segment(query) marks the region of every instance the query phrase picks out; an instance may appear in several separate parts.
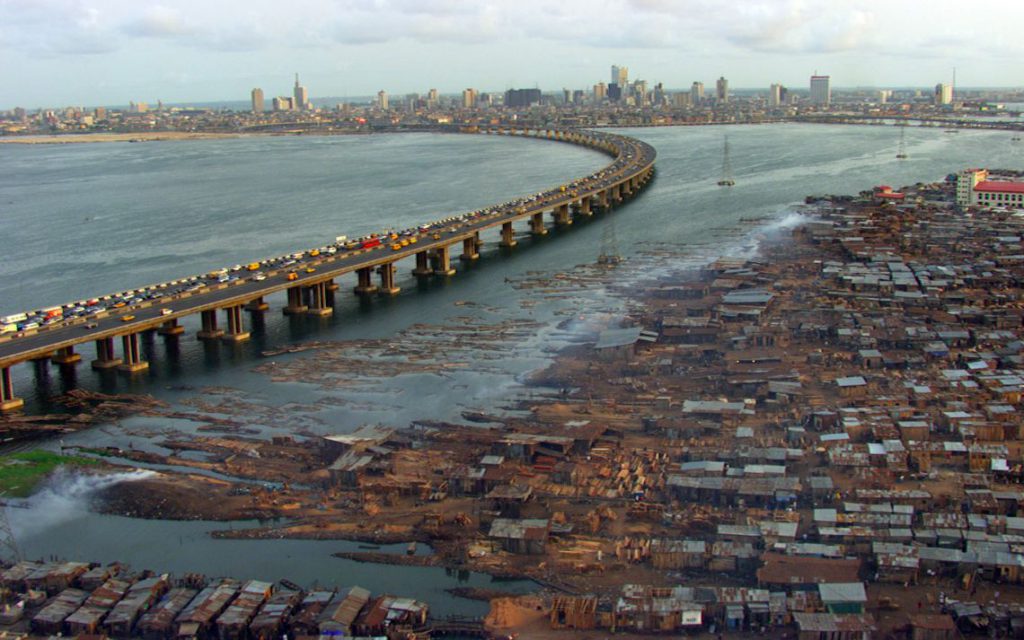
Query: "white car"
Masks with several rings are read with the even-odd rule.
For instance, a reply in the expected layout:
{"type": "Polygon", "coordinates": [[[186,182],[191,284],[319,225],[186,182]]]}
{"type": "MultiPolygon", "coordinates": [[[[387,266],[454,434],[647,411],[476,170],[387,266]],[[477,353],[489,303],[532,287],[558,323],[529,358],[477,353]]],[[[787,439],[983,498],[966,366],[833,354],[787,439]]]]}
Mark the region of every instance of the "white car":
{"type": "Polygon", "coordinates": [[[174,312],[170,309],[168,308],[164,308],[160,310],[160,315],[163,316],[169,315],[174,312]]]}

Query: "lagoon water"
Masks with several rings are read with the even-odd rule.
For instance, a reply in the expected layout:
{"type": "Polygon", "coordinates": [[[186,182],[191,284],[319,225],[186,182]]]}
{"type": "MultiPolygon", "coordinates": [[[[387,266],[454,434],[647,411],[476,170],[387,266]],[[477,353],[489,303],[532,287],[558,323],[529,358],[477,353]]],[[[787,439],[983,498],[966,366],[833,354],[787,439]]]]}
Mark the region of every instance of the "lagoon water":
{"type": "MultiPolygon", "coordinates": [[[[936,181],[966,166],[1024,169],[1024,148],[1004,132],[909,129],[906,133],[908,160],[897,160],[894,128],[781,124],[758,126],[657,128],[621,130],[658,148],[657,177],[639,198],[614,211],[535,241],[524,234],[514,251],[499,250],[490,236],[478,264],[462,266],[454,278],[418,284],[409,274],[412,264],[399,264],[401,295],[362,302],[346,293],[354,283],[342,280],[334,316],[327,318],[283,318],[276,299],[248,343],[234,347],[186,339],[169,349],[159,339],[145,347],[151,370],[135,379],[101,375],[81,366],[72,382],[52,370],[16,367],[15,386],[32,411],[54,410],[52,397],[71,384],[102,391],[147,393],[183,409],[229,397],[253,408],[250,427],[262,433],[348,431],[366,422],[406,427],[414,420],[457,421],[463,410],[496,413],[536,391],[522,385],[525,374],[544,366],[557,348],[579,337],[573,327],[627,310],[629,301],[605,287],[570,288],[553,297],[514,284],[529,276],[568,272],[596,261],[612,219],[619,251],[628,259],[621,277],[638,279],[724,254],[747,255],[756,250],[756,237],[790,217],[806,194],[853,194],[880,184],[899,185],[936,181]],[[357,351],[363,339],[421,343],[446,339],[445,327],[475,325],[491,328],[510,321],[521,323],[514,342],[474,351],[474,359],[450,370],[373,376],[345,386],[270,379],[261,351],[313,340],[334,342],[357,351]],[[725,133],[729,137],[736,187],[717,188],[725,133]],[[749,230],[749,219],[760,219],[761,229],[749,230]]],[[[592,172],[610,161],[604,155],[559,143],[485,136],[393,134],[339,137],[259,137],[222,140],[60,145],[0,145],[5,171],[0,178],[0,315],[80,299],[324,244],[340,234],[355,236],[385,228],[401,228],[531,193],[592,172]]],[[[9,511],[27,556],[55,555],[100,561],[125,560],[138,567],[335,584],[353,584],[427,598],[440,613],[481,613],[481,604],[445,598],[441,589],[459,582],[444,571],[359,565],[328,557],[352,545],[340,542],[214,540],[205,534],[226,524],[132,520],[98,515],[85,508],[91,489],[64,482],[46,498],[9,511]],[[68,507],[53,519],[53,503],[68,507]]],[[[65,438],[64,445],[132,445],[157,450],[166,434],[196,429],[191,421],[132,418],[65,438]]],[[[316,369],[317,350],[273,358],[316,369]]],[[[461,576],[477,587],[489,584],[487,576],[461,576]]]]}

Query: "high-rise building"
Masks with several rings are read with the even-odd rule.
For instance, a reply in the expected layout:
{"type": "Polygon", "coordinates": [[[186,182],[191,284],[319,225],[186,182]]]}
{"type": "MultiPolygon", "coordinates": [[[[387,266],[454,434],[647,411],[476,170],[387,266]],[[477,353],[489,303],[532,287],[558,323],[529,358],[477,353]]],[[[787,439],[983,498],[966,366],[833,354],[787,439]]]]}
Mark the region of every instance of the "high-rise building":
{"type": "Polygon", "coordinates": [[[467,109],[476,106],[477,100],[477,91],[472,88],[463,89],[462,96],[462,106],[467,109]]]}
{"type": "Polygon", "coordinates": [[[952,104],[953,98],[953,87],[950,85],[940,83],[935,86],[934,101],[936,105],[948,105],[952,104]]]}
{"type": "Polygon", "coordinates": [[[254,113],[262,113],[265,107],[263,90],[260,88],[254,88],[251,92],[251,108],[254,113]]]}
{"type": "Polygon", "coordinates": [[[702,82],[692,82],[690,93],[692,105],[699,105],[703,103],[704,99],[704,86],[702,82]]]}
{"type": "Polygon", "coordinates": [[[827,106],[831,104],[830,80],[830,76],[811,75],[810,80],[810,99],[812,103],[827,106]]]}
{"type": "Polygon", "coordinates": [[[892,90],[880,90],[877,92],[877,96],[879,104],[886,104],[892,95],[892,90]]]}
{"type": "Polygon", "coordinates": [[[613,83],[607,87],[607,96],[609,101],[614,102],[618,102],[622,97],[623,90],[621,86],[613,83]]]}
{"type": "Polygon", "coordinates": [[[510,89],[506,91],[505,102],[505,107],[523,107],[541,103],[541,91],[535,88],[533,89],[510,89]]]}
{"type": "Polygon", "coordinates": [[[431,88],[428,92],[427,99],[427,103],[429,107],[437,107],[439,99],[438,92],[436,88],[431,88]]]}
{"type": "Polygon", "coordinates": [[[782,84],[772,83],[769,88],[768,99],[768,107],[778,107],[782,104],[781,99],[782,84]]]}
{"type": "Polygon", "coordinates": [[[626,87],[628,83],[628,67],[621,67],[614,65],[611,68],[611,75],[610,84],[615,84],[622,88],[626,87]]]}
{"type": "Polygon", "coordinates": [[[645,105],[647,102],[647,83],[643,80],[635,80],[631,87],[631,93],[638,105],[645,105]]]}
{"type": "MultiPolygon", "coordinates": [[[[96,107],[94,111],[94,121],[101,121],[106,120],[107,116],[107,111],[105,107],[96,107]]],[[[16,108],[16,116],[19,120],[23,120],[25,112],[22,108],[21,112],[21,116],[18,116],[18,111],[16,108]]]]}
{"type": "Polygon", "coordinates": [[[600,102],[604,101],[607,97],[607,88],[604,82],[600,82],[595,84],[593,88],[593,97],[595,102],[600,102]]]}
{"type": "Polygon", "coordinates": [[[691,94],[687,92],[680,92],[673,95],[674,106],[678,107],[687,107],[692,105],[693,103],[691,94]]]}
{"type": "Polygon", "coordinates": [[[377,95],[377,107],[381,110],[385,111],[389,109],[389,104],[388,95],[386,91],[380,90],[377,95]]]}
{"type": "Polygon", "coordinates": [[[728,102],[729,97],[728,82],[724,77],[720,77],[716,82],[716,97],[718,102],[723,103],[728,102]]]}
{"type": "Polygon", "coordinates": [[[293,91],[294,104],[294,108],[298,110],[305,110],[309,107],[308,92],[306,88],[300,84],[297,72],[295,75],[295,83],[293,91]]]}
{"type": "Polygon", "coordinates": [[[283,96],[279,96],[272,99],[272,108],[274,112],[287,111],[291,111],[295,109],[295,102],[293,97],[283,96]]]}

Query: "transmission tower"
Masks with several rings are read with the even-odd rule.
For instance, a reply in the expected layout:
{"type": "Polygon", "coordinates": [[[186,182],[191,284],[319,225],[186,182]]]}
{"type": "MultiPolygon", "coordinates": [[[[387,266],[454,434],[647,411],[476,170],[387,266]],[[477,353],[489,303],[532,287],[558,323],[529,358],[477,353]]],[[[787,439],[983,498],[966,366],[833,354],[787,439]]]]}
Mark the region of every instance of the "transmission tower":
{"type": "Polygon", "coordinates": [[[609,215],[605,217],[605,224],[602,231],[601,251],[598,258],[598,264],[605,265],[616,265],[621,263],[623,259],[619,251],[613,216],[609,215]]]}
{"type": "Polygon", "coordinates": [[[6,494],[0,493],[0,549],[6,550],[15,562],[21,561],[22,557],[7,515],[7,506],[4,500],[6,494]]]}

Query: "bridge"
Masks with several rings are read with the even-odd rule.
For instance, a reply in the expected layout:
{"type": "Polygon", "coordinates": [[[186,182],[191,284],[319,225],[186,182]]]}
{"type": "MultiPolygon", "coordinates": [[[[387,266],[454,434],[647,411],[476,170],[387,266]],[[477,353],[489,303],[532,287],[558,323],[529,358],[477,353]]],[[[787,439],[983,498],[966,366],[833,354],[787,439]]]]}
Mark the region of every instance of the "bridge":
{"type": "Polygon", "coordinates": [[[248,339],[243,312],[262,313],[269,308],[263,298],[281,291],[287,291],[286,314],[331,315],[339,286],[334,279],[353,273],[357,276],[354,293],[364,296],[372,294],[394,295],[400,290],[395,281],[396,263],[408,258],[416,260],[412,273],[420,278],[453,276],[456,271],[452,264],[453,247],[462,249],[459,258],[468,262],[479,258],[480,232],[500,228],[500,247],[516,246],[514,225],[527,222],[530,235],[548,234],[545,213],[549,213],[556,227],[571,226],[575,217],[590,217],[595,209],[606,210],[637,193],[653,176],[656,153],[652,146],[630,137],[600,132],[554,128],[520,128],[502,125],[455,126],[430,126],[404,129],[490,135],[523,136],[584,146],[611,155],[615,160],[598,172],[536,195],[485,209],[423,230],[405,245],[387,240],[376,246],[339,249],[336,253],[315,255],[307,251],[293,265],[276,265],[263,272],[265,279],[242,278],[228,282],[204,281],[197,286],[134,305],[108,309],[80,318],[0,335],[0,413],[23,408],[24,400],[16,396],[10,371],[13,366],[32,361],[43,367],[47,361],[62,367],[72,367],[82,361],[76,347],[93,341],[97,355],[91,365],[96,370],[115,369],[130,375],[149,368],[141,353],[140,334],[151,331],[175,340],[185,331],[178,320],[198,313],[202,317],[198,339],[237,342],[248,339]],[[217,318],[223,314],[223,328],[217,318]]]}

